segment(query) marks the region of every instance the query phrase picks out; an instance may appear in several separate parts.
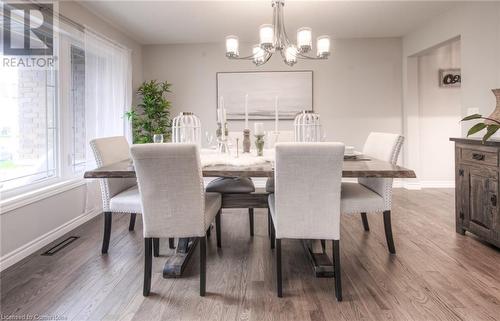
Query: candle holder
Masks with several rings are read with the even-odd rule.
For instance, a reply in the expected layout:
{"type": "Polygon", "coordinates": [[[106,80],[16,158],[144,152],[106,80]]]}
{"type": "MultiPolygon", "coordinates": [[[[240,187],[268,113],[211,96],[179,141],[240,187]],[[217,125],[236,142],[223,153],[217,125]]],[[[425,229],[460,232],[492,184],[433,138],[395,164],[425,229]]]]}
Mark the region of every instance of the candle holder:
{"type": "Polygon", "coordinates": [[[248,128],[243,130],[243,153],[250,153],[251,142],[250,139],[250,128],[249,130],[248,128]]]}
{"type": "Polygon", "coordinates": [[[217,149],[220,154],[229,154],[228,139],[227,140],[229,130],[228,129],[228,124],[229,123],[226,122],[222,123],[218,123],[218,127],[216,133],[218,145],[217,144],[217,149]],[[224,130],[221,129],[224,128],[224,130]]]}
{"type": "Polygon", "coordinates": [[[263,156],[263,151],[265,142],[264,139],[264,135],[255,135],[256,139],[255,143],[257,150],[257,156],[263,156]]]}

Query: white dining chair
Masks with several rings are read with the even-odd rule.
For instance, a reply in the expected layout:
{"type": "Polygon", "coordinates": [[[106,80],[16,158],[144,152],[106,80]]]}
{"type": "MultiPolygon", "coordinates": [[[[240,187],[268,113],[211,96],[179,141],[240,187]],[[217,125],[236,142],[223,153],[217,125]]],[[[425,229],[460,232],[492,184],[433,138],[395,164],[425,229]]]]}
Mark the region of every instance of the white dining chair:
{"type": "Polygon", "coordinates": [[[344,148],[344,144],[340,143],[280,143],[276,145],[275,182],[275,192],[269,195],[269,206],[271,214],[271,248],[276,242],[276,254],[277,288],[278,297],[282,297],[281,239],[304,239],[333,240],[333,253],[335,284],[335,293],[338,301],[342,301],[340,254],[340,194],[344,148]]]}
{"type": "MultiPolygon", "coordinates": [[[[395,254],[395,247],[392,233],[391,218],[392,188],[393,178],[359,178],[357,183],[347,182],[342,183],[341,209],[343,214],[355,214],[360,213],[365,231],[369,231],[369,226],[367,213],[383,213],[384,226],[386,239],[388,247],[390,253],[395,254]]],[[[396,164],[404,140],[403,136],[396,134],[372,132],[368,136],[363,149],[363,154],[372,158],[396,164]]]]}
{"type": "MultiPolygon", "coordinates": [[[[294,140],[294,131],[280,131],[276,143],[284,143],[293,142],[294,140]]],[[[275,192],[274,191],[274,178],[268,178],[266,182],[266,192],[271,193],[275,192]]]]}
{"type": "MultiPolygon", "coordinates": [[[[200,296],[204,296],[206,291],[206,232],[215,218],[219,223],[221,203],[221,194],[204,191],[202,172],[198,147],[194,144],[152,144],[134,145],[130,148],[136,172],[142,204],[143,224],[143,232],[145,243],[144,285],[143,296],[149,296],[151,287],[152,261],[152,238],[189,238],[194,237],[198,238],[200,245],[200,296]]],[[[217,223],[217,243],[220,244],[220,225],[217,223]]]]}
{"type": "MultiPolygon", "coordinates": [[[[105,178],[99,180],[103,205],[104,219],[104,232],[101,252],[104,254],[108,252],[111,232],[112,218],[112,213],[121,213],[130,214],[129,230],[133,231],[135,226],[136,214],[141,212],[141,204],[136,178],[105,178]]],[[[130,159],[129,145],[125,137],[121,136],[107,137],[94,139],[89,142],[94,155],[97,167],[101,167],[125,160],[130,159]]]]}
{"type": "MultiPolygon", "coordinates": [[[[207,192],[211,192],[223,194],[247,194],[255,192],[255,187],[253,182],[251,178],[245,177],[220,177],[213,180],[207,184],[206,189],[207,192]]],[[[228,138],[232,145],[235,150],[236,148],[236,144],[239,144],[239,152],[242,153],[243,133],[241,132],[229,132],[228,138]]],[[[254,236],[254,208],[248,208],[249,224],[250,232],[250,236],[254,236]]]]}

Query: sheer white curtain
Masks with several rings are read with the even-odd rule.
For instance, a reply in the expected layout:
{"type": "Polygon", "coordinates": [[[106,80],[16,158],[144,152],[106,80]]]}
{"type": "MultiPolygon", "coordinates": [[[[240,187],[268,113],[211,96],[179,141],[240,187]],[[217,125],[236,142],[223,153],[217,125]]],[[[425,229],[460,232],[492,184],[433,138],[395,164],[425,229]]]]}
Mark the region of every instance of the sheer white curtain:
{"type": "Polygon", "coordinates": [[[95,164],[92,152],[88,143],[92,139],[100,137],[124,135],[130,140],[130,123],[123,114],[131,108],[132,92],[131,75],[132,71],[131,60],[131,51],[114,43],[95,33],[86,29],[84,38],[85,50],[85,110],[87,153],[87,169],[94,168],[95,164]]]}

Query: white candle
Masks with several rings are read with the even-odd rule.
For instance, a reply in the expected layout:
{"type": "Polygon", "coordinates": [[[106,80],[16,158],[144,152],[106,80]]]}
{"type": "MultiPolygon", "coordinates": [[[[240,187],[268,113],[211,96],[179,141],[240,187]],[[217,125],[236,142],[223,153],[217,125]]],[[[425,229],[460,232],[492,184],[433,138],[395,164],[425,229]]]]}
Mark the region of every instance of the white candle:
{"type": "Polygon", "coordinates": [[[264,135],[264,124],[262,123],[255,123],[254,126],[254,135],[258,136],[260,135],[264,135]]]}
{"type": "Polygon", "coordinates": [[[245,97],[245,127],[243,128],[248,129],[248,94],[246,94],[245,97]]]}
{"type": "Polygon", "coordinates": [[[227,115],[226,110],[227,109],[223,108],[223,123],[226,123],[227,121],[227,115]]]}
{"type": "Polygon", "coordinates": [[[278,130],[279,115],[278,110],[278,101],[279,99],[277,95],[275,98],[275,131],[277,134],[278,130]]]}
{"type": "Polygon", "coordinates": [[[217,123],[220,123],[221,121],[221,115],[220,117],[221,113],[220,115],[221,111],[220,108],[217,108],[217,123]]]}

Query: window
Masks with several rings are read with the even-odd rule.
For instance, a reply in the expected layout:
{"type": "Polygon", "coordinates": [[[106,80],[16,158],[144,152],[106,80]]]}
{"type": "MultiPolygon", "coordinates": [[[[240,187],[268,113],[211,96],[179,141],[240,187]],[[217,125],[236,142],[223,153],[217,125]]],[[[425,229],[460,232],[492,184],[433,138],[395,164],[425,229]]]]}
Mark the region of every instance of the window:
{"type": "MultiPolygon", "coordinates": [[[[51,67],[38,68],[8,65],[2,64],[4,50],[0,51],[0,108],[2,112],[0,119],[0,190],[3,199],[14,196],[43,186],[81,177],[85,169],[95,165],[88,142],[95,137],[122,135],[128,132],[129,125],[124,116],[131,103],[131,59],[129,50],[94,32],[90,32],[65,18],[54,27],[53,37],[55,62],[51,67]]],[[[23,44],[23,19],[18,19],[14,36],[21,39],[12,39],[18,44],[23,44]]]]}
{"type": "Polygon", "coordinates": [[[8,66],[0,65],[0,104],[2,112],[0,119],[0,191],[36,183],[56,177],[58,172],[58,160],[57,153],[58,149],[57,138],[58,131],[57,100],[58,93],[57,72],[56,68],[46,69],[38,69],[8,66]]]}

